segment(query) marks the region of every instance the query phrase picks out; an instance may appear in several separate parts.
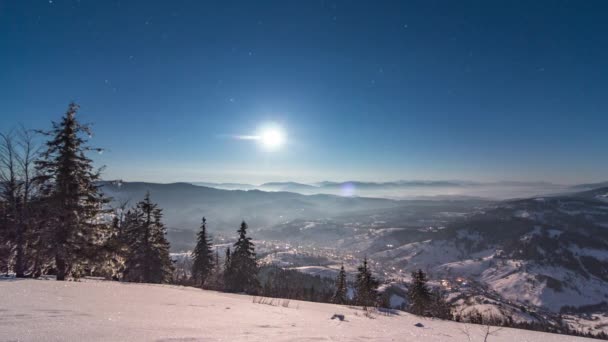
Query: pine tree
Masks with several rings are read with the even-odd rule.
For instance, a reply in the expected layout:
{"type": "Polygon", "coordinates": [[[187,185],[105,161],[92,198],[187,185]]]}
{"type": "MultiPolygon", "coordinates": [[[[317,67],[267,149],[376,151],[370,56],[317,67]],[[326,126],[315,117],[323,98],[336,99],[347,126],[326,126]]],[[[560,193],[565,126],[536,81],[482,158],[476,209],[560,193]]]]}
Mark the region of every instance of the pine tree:
{"type": "Polygon", "coordinates": [[[53,123],[53,130],[43,133],[51,137],[41,155],[41,160],[35,161],[38,173],[37,181],[43,185],[43,193],[47,198],[46,203],[49,207],[48,227],[50,231],[50,252],[54,258],[57,280],[64,280],[67,275],[82,272],[88,263],[95,259],[106,235],[103,222],[98,217],[103,211],[103,205],[107,202],[99,188],[100,172],[94,169],[92,160],[86,156],[86,151],[99,150],[88,147],[83,136],[92,134],[88,126],[80,124],[76,119],[78,105],[71,103],[65,115],[60,123],[53,123]]]}
{"type": "Polygon", "coordinates": [[[343,264],[342,264],[341,268],[337,276],[336,281],[336,289],[331,301],[336,304],[346,304],[348,300],[347,295],[347,290],[346,275],[345,270],[343,264]]]}
{"type": "Polygon", "coordinates": [[[211,240],[208,235],[206,229],[206,219],[203,217],[200,231],[197,235],[197,243],[193,253],[193,257],[192,276],[196,284],[200,286],[204,285],[213,270],[214,266],[212,244],[211,240]]]}
{"type": "Polygon", "coordinates": [[[376,305],[378,299],[378,295],[377,290],[379,283],[373,276],[368,266],[367,258],[364,258],[362,265],[358,267],[358,272],[356,277],[355,288],[355,300],[357,304],[365,307],[372,306],[376,305]]]}
{"type": "Polygon", "coordinates": [[[156,251],[155,256],[157,256],[158,263],[154,264],[153,282],[167,283],[171,281],[174,269],[170,254],[170,244],[166,237],[167,233],[167,229],[162,220],[162,209],[157,208],[153,212],[154,221],[152,227],[152,246],[154,251],[156,251]]]}
{"type": "Polygon", "coordinates": [[[146,264],[145,256],[148,249],[148,240],[146,237],[146,232],[143,231],[143,212],[136,206],[125,213],[122,231],[124,244],[126,245],[126,253],[122,278],[127,281],[138,282],[143,282],[144,274],[144,268],[146,264]]]}
{"type": "Polygon", "coordinates": [[[129,281],[135,282],[158,283],[166,283],[171,281],[172,277],[173,267],[169,252],[170,245],[166,238],[166,228],[162,222],[162,209],[158,208],[157,204],[151,202],[149,193],[147,193],[143,201],[139,202],[134,210],[127,213],[125,220],[125,238],[129,247],[128,255],[126,259],[125,266],[124,278],[129,281]]]}
{"type": "Polygon", "coordinates": [[[211,272],[205,285],[209,288],[217,290],[221,290],[223,287],[223,266],[220,262],[219,251],[218,247],[216,247],[214,253],[214,258],[211,272]]]}
{"type": "Polygon", "coordinates": [[[29,229],[27,236],[27,253],[30,264],[28,267],[30,275],[35,278],[39,277],[43,274],[47,274],[54,268],[53,244],[49,242],[53,241],[55,233],[53,229],[55,220],[53,211],[46,198],[39,196],[34,196],[31,202],[31,206],[28,223],[29,229]]]}
{"type": "Polygon", "coordinates": [[[428,280],[426,274],[420,269],[417,271],[412,272],[412,283],[408,290],[409,307],[411,312],[417,315],[425,315],[429,313],[432,298],[431,293],[427,285],[428,280]]]}
{"type": "Polygon", "coordinates": [[[237,241],[234,245],[234,251],[231,256],[230,271],[227,287],[229,291],[239,292],[256,293],[260,286],[257,276],[258,270],[254,245],[251,240],[247,235],[247,224],[243,221],[238,231],[239,237],[237,241]]]}
{"type": "Polygon", "coordinates": [[[128,201],[124,201],[115,208],[113,208],[114,212],[111,227],[111,231],[105,247],[105,251],[107,261],[104,267],[100,270],[99,275],[112,279],[118,280],[124,272],[125,260],[128,254],[129,248],[127,243],[126,224],[127,207],[128,201]]]}
{"type": "Polygon", "coordinates": [[[230,285],[232,281],[232,258],[230,246],[226,249],[224,262],[223,279],[223,284],[224,290],[229,291],[230,291],[230,285]]]}
{"type": "Polygon", "coordinates": [[[106,241],[102,250],[103,258],[104,262],[100,266],[96,268],[94,274],[97,276],[101,276],[107,279],[112,279],[119,280],[119,274],[122,273],[124,264],[124,256],[127,250],[127,246],[122,243],[121,234],[119,233],[121,224],[119,217],[113,217],[110,225],[109,236],[106,241]]]}

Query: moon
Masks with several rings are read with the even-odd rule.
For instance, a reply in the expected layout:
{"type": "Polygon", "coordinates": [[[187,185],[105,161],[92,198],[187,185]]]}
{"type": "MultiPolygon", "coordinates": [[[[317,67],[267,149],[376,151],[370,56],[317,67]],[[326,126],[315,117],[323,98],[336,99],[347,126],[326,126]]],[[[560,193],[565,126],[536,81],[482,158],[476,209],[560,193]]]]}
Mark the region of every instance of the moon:
{"type": "Polygon", "coordinates": [[[285,133],[280,127],[276,126],[272,126],[270,127],[266,127],[261,130],[259,136],[259,140],[264,148],[268,150],[276,150],[283,146],[285,142],[285,133]]]}

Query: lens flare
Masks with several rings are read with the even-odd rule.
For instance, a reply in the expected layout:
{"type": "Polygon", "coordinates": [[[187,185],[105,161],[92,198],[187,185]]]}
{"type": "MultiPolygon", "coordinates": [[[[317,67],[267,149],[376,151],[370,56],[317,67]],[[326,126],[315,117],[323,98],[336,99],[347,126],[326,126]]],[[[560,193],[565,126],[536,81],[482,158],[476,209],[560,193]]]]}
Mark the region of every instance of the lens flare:
{"type": "Polygon", "coordinates": [[[260,127],[255,135],[230,135],[229,137],[236,140],[250,140],[255,141],[265,149],[271,151],[276,150],[282,147],[286,142],[286,134],[282,127],[276,124],[272,123],[260,127]]]}
{"type": "Polygon", "coordinates": [[[347,182],[341,185],[341,187],[340,192],[341,196],[347,197],[351,197],[355,195],[356,191],[356,188],[354,184],[350,182],[347,182]]]}

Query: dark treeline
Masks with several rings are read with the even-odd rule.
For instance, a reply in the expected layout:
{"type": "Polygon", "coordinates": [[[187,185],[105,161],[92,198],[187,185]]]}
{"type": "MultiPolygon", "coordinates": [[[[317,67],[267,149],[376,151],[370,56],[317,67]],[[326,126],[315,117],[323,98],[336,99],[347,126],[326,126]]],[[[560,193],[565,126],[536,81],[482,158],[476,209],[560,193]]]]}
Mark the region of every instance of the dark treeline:
{"type": "Polygon", "coordinates": [[[261,269],[260,274],[260,278],[264,284],[260,294],[267,297],[281,298],[330,303],[334,292],[334,282],[330,279],[314,276],[300,272],[296,270],[288,270],[275,266],[268,266],[261,269]]]}
{"type": "MultiPolygon", "coordinates": [[[[366,257],[358,268],[353,282],[349,282],[343,265],[335,280],[308,275],[294,270],[287,270],[274,266],[258,266],[254,244],[247,234],[248,226],[243,221],[237,231],[237,241],[220,256],[219,250],[215,249],[204,216],[197,237],[197,244],[191,256],[172,261],[161,208],[153,202],[149,193],[131,208],[125,203],[113,208],[99,187],[101,172],[93,167],[93,161],[86,155],[102,150],[88,146],[87,140],[92,134],[90,127],[79,122],[76,117],[78,106],[72,103],[59,122],[53,122],[49,131],[32,131],[21,128],[0,135],[0,273],[14,273],[16,277],[39,277],[45,275],[55,275],[57,280],[76,279],[86,276],[94,276],[123,281],[150,283],[173,283],[223,291],[311,301],[360,306],[366,309],[390,306],[390,293],[378,291],[380,283],[373,275],[366,257]],[[39,137],[45,138],[44,143],[37,143],[39,137]]],[[[431,290],[426,274],[421,270],[414,272],[406,294],[407,302],[402,309],[418,315],[471,323],[496,325],[583,336],[605,338],[606,334],[595,335],[572,330],[564,324],[518,323],[511,321],[495,321],[476,312],[464,317],[454,314],[443,293],[431,290]]]]}

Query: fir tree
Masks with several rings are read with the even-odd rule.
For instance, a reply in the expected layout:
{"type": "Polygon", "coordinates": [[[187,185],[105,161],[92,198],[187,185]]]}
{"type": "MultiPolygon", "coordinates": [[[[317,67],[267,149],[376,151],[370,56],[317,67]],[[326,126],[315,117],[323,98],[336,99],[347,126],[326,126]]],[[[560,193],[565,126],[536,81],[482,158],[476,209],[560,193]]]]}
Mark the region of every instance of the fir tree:
{"type": "Polygon", "coordinates": [[[92,160],[86,156],[86,152],[94,149],[87,147],[83,136],[90,136],[92,132],[88,126],[80,124],[76,119],[78,105],[71,103],[61,122],[54,123],[51,131],[42,133],[51,137],[36,164],[38,174],[37,181],[43,185],[43,194],[48,198],[45,202],[49,207],[48,223],[50,252],[54,258],[54,264],[57,280],[64,280],[67,275],[77,273],[96,257],[106,235],[104,224],[98,219],[107,200],[103,196],[98,185],[100,174],[98,170],[94,170],[92,160]]]}
{"type": "Polygon", "coordinates": [[[378,299],[378,295],[377,290],[379,283],[373,276],[368,266],[367,258],[364,258],[362,265],[358,267],[358,272],[356,277],[355,288],[355,300],[357,304],[365,307],[372,306],[376,305],[378,299]]]}
{"type": "Polygon", "coordinates": [[[170,282],[172,277],[173,267],[169,252],[170,245],[166,238],[166,228],[162,222],[162,211],[156,204],[151,202],[149,193],[147,193],[143,201],[139,202],[133,211],[127,213],[125,221],[125,231],[127,244],[129,247],[128,255],[126,259],[124,278],[129,281],[135,282],[162,283],[170,282]]]}
{"type": "Polygon", "coordinates": [[[332,302],[336,304],[346,304],[348,300],[347,295],[347,290],[346,275],[345,270],[343,264],[342,264],[341,268],[337,276],[336,281],[336,287],[335,292],[332,298],[332,302]]]}
{"type": "Polygon", "coordinates": [[[219,251],[218,246],[213,253],[212,269],[205,283],[205,287],[216,290],[221,290],[223,287],[223,266],[220,262],[219,251]]]}
{"type": "Polygon", "coordinates": [[[231,256],[230,269],[230,273],[227,285],[228,290],[238,292],[256,293],[260,286],[257,277],[258,270],[254,245],[251,241],[251,238],[247,236],[247,224],[243,221],[238,231],[239,237],[237,241],[234,245],[234,251],[231,256]]]}
{"type": "Polygon", "coordinates": [[[223,279],[223,284],[224,290],[229,291],[230,289],[229,287],[231,283],[232,279],[232,258],[230,246],[226,249],[224,262],[223,279]]]}
{"type": "Polygon", "coordinates": [[[215,272],[218,273],[221,271],[220,259],[219,254],[219,249],[217,246],[215,249],[215,259],[214,264],[215,268],[215,272]]]}
{"type": "Polygon", "coordinates": [[[123,280],[134,282],[145,282],[147,277],[150,272],[144,268],[148,267],[146,256],[150,253],[149,240],[148,236],[149,232],[145,229],[143,224],[144,220],[144,213],[139,207],[139,202],[137,206],[125,214],[124,231],[124,238],[127,248],[123,276],[123,280]]]}
{"type": "Polygon", "coordinates": [[[208,235],[206,229],[206,220],[204,216],[202,219],[201,229],[197,235],[197,243],[193,253],[193,257],[192,276],[196,284],[200,286],[204,285],[213,270],[214,266],[212,244],[211,240],[208,235]]]}
{"type": "Polygon", "coordinates": [[[426,274],[420,269],[412,273],[412,283],[408,290],[408,295],[410,312],[419,315],[425,315],[429,313],[432,298],[431,293],[427,285],[428,280],[426,274]]]}
{"type": "Polygon", "coordinates": [[[162,220],[162,209],[156,208],[153,212],[153,216],[154,218],[152,228],[152,247],[155,252],[153,255],[156,257],[158,262],[154,264],[153,273],[153,281],[156,282],[166,283],[171,281],[174,268],[170,255],[170,244],[166,237],[167,233],[167,229],[162,220]]]}
{"type": "Polygon", "coordinates": [[[120,278],[120,274],[124,271],[124,258],[128,250],[128,246],[124,243],[124,237],[121,231],[124,222],[117,215],[112,219],[110,235],[106,242],[104,250],[106,257],[105,256],[106,261],[96,273],[101,276],[112,279],[117,280],[120,278]]]}

